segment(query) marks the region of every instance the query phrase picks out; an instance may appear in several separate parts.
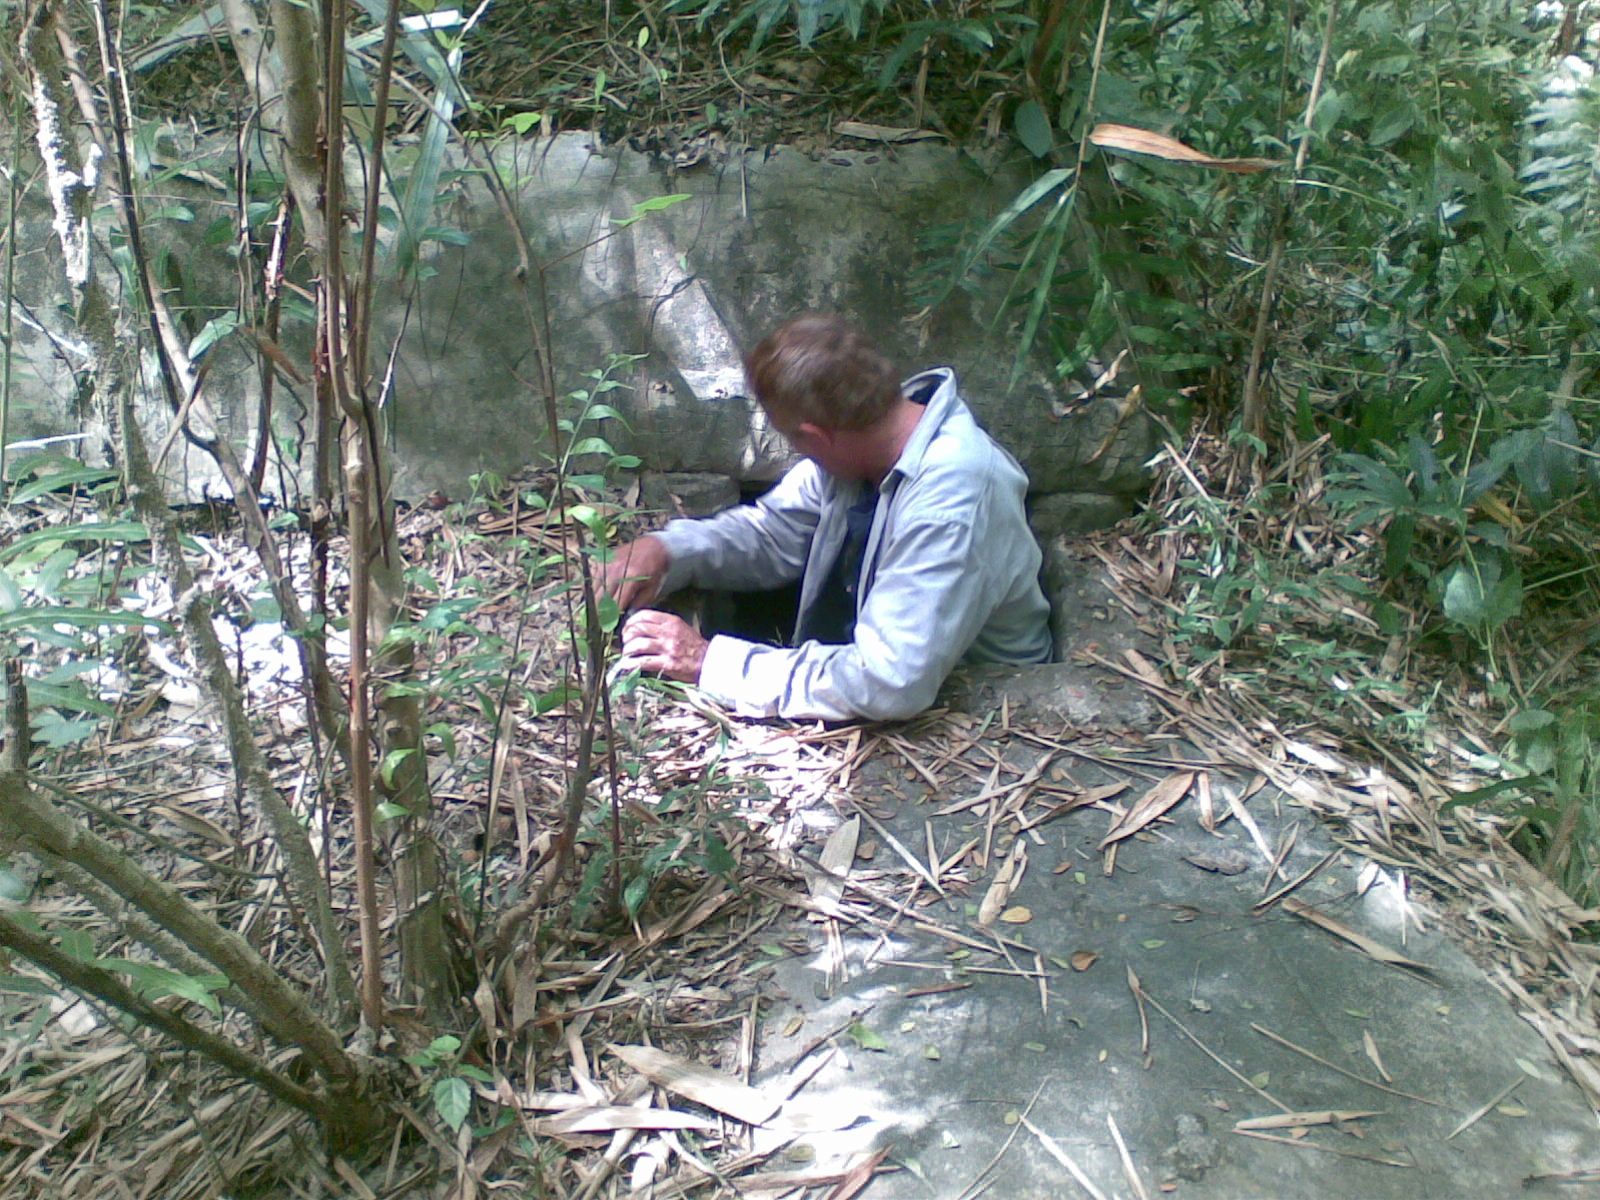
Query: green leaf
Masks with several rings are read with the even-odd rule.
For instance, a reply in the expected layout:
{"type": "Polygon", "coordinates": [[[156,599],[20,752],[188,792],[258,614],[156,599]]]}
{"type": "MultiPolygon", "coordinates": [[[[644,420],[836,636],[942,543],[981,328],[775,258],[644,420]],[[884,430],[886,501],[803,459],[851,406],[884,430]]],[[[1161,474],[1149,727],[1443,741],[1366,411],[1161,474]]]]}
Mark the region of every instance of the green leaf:
{"type": "Polygon", "coordinates": [[[1555,715],[1547,710],[1539,708],[1522,709],[1514,715],[1508,723],[1508,730],[1515,735],[1525,735],[1546,728],[1556,721],[1555,715]]]}
{"type": "Polygon", "coordinates": [[[175,996],[196,1003],[214,1015],[221,1015],[220,1005],[213,993],[228,985],[228,979],[219,973],[193,977],[163,966],[121,958],[96,960],[95,965],[128,976],[138,991],[148,998],[175,996]]]}
{"type": "Polygon", "coordinates": [[[168,622],[123,611],[97,610],[63,606],[31,606],[13,612],[0,614],[0,633],[8,633],[18,630],[48,629],[58,623],[87,628],[104,626],[152,629],[171,634],[174,628],[168,622]]]}
{"type": "MultiPolygon", "coordinates": [[[[54,708],[72,712],[87,713],[106,718],[114,716],[116,711],[114,707],[90,694],[83,683],[75,682],[65,685],[44,680],[29,680],[25,683],[31,705],[36,709],[45,708],[54,708]]],[[[86,667],[92,668],[95,664],[85,663],[86,667]]]]}
{"type": "Polygon", "coordinates": [[[47,997],[54,997],[58,995],[57,989],[44,981],[29,977],[10,974],[0,974],[0,992],[47,997]]]}
{"type": "Polygon", "coordinates": [[[888,1050],[888,1044],[881,1036],[857,1020],[845,1030],[845,1034],[853,1040],[864,1050],[883,1052],[888,1050]]]}
{"type": "Polygon", "coordinates": [[[424,734],[438,737],[447,757],[453,760],[457,754],[457,747],[453,727],[443,722],[437,722],[430,725],[424,730],[424,734]]]}
{"type": "Polygon", "coordinates": [[[692,198],[692,194],[681,193],[653,197],[636,203],[629,216],[615,220],[612,227],[619,229],[628,227],[652,213],[662,211],[692,198]]]}
{"type": "Polygon", "coordinates": [[[737,867],[737,863],[720,837],[708,831],[703,835],[705,865],[707,870],[715,874],[728,875],[737,867]]]}
{"type": "Polygon", "coordinates": [[[228,312],[218,317],[210,319],[191,342],[188,348],[188,354],[191,360],[197,360],[212,346],[240,326],[241,318],[237,312],[228,312]]]}
{"type": "Polygon", "coordinates": [[[1404,103],[1386,112],[1373,127],[1368,143],[1375,147],[1381,147],[1389,145],[1396,141],[1411,129],[1415,122],[1417,111],[1408,103],[1404,103]]]}
{"type": "Polygon", "coordinates": [[[420,753],[416,747],[405,747],[389,751],[385,754],[380,767],[380,777],[385,787],[394,788],[395,771],[409,758],[420,753]]]}
{"type": "Polygon", "coordinates": [[[11,496],[11,504],[21,504],[36,498],[41,495],[75,486],[86,486],[103,483],[117,478],[117,472],[82,465],[74,460],[59,460],[67,465],[41,472],[36,471],[34,478],[18,486],[11,496]]]}
{"type": "Polygon", "coordinates": [[[374,811],[375,818],[380,823],[404,818],[410,815],[409,810],[403,805],[390,801],[386,801],[377,805],[374,811]]]}
{"type": "Polygon", "coordinates": [[[1520,571],[1514,565],[1505,572],[1499,560],[1486,554],[1480,557],[1471,555],[1451,568],[1445,584],[1444,608],[1447,618],[1478,633],[1492,631],[1520,613],[1523,589],[1520,571]]]}
{"type": "Polygon", "coordinates": [[[636,917],[649,894],[651,881],[646,875],[639,875],[630,879],[624,890],[624,902],[627,913],[631,917],[636,917]]]}
{"type": "Polygon", "coordinates": [[[436,1112],[452,1131],[459,1130],[470,1112],[472,1096],[469,1085],[461,1078],[452,1076],[438,1081],[433,1086],[432,1097],[436,1112]]]}
{"type": "Polygon", "coordinates": [[[605,439],[597,436],[588,436],[573,443],[569,451],[570,456],[578,456],[590,454],[596,454],[610,457],[614,452],[613,446],[605,439]]]}
{"type": "Polygon", "coordinates": [[[1019,105],[1014,115],[1014,128],[1018,139],[1027,150],[1037,158],[1047,158],[1053,147],[1053,135],[1048,115],[1036,101],[1029,99],[1019,105]]]}
{"type": "Polygon", "coordinates": [[[93,963],[96,957],[93,937],[84,930],[70,929],[61,933],[59,940],[61,950],[69,957],[81,963],[93,963]]]}
{"type": "Polygon", "coordinates": [[[997,238],[1029,210],[1046,196],[1072,178],[1074,173],[1071,168],[1057,168],[1047,172],[1022,191],[989,225],[963,256],[953,277],[944,289],[939,299],[947,297],[960,279],[964,278],[997,238]]]}
{"type": "Polygon", "coordinates": [[[108,543],[123,542],[144,542],[149,540],[148,531],[142,523],[133,521],[108,521],[60,525],[38,530],[13,540],[0,550],[0,561],[9,561],[18,557],[31,548],[52,543],[67,543],[79,541],[108,543]]]}
{"type": "Polygon", "coordinates": [[[31,888],[23,879],[8,867],[0,866],[0,905],[16,906],[26,903],[31,893],[31,888]]]}

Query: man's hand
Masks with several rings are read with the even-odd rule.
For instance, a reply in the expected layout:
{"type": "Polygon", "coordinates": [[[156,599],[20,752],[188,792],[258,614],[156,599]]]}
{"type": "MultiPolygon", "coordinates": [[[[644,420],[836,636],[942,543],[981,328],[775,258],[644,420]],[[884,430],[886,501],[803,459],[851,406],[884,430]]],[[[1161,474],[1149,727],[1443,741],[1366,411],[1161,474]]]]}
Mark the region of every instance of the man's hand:
{"type": "Polygon", "coordinates": [[[673,614],[652,610],[635,612],[623,625],[623,665],[657,673],[666,677],[688,683],[698,683],[708,643],[687,623],[673,614]]]}
{"type": "Polygon", "coordinates": [[[664,544],[657,538],[647,535],[639,539],[615,548],[601,575],[600,586],[605,593],[614,597],[623,612],[650,604],[655,600],[670,563],[670,556],[664,544]]]}

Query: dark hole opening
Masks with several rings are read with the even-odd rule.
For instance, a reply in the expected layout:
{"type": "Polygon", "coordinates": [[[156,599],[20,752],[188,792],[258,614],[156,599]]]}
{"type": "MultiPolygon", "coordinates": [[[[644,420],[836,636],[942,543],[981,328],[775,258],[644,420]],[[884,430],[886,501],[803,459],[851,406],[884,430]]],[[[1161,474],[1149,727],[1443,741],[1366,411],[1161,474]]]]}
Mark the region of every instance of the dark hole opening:
{"type": "MultiPolygon", "coordinates": [[[[778,588],[755,591],[710,591],[706,597],[706,618],[712,632],[723,633],[749,640],[773,644],[787,644],[792,638],[798,614],[799,585],[797,581],[778,588]]],[[[740,486],[741,503],[754,503],[774,485],[766,482],[745,483],[740,486]]]]}

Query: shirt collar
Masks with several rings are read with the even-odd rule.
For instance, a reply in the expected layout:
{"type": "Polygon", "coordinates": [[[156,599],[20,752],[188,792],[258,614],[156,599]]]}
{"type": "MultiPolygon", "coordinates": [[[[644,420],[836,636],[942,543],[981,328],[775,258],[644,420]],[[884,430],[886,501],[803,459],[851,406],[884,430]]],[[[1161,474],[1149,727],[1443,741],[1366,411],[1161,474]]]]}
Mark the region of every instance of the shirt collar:
{"type": "Polygon", "coordinates": [[[941,367],[925,371],[911,377],[902,384],[902,391],[910,391],[916,384],[938,378],[939,383],[926,405],[924,413],[884,482],[895,476],[910,477],[919,469],[929,447],[945,422],[961,404],[955,373],[952,369],[941,367]]]}

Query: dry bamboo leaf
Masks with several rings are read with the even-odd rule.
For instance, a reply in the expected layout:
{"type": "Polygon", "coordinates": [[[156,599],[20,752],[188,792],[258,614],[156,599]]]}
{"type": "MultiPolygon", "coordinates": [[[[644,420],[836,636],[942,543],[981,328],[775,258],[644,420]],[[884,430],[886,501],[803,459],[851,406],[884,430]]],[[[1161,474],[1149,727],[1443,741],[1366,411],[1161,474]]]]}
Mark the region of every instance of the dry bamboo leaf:
{"type": "Polygon", "coordinates": [[[1196,791],[1199,809],[1199,820],[1202,827],[1209,833],[1214,833],[1216,824],[1210,774],[1201,772],[1196,781],[1196,791]]]}
{"type": "MultiPolygon", "coordinates": [[[[1243,804],[1249,795],[1248,789],[1245,796],[1235,797],[1230,790],[1225,789],[1224,794],[1231,812],[1247,830],[1253,843],[1269,865],[1273,863],[1273,855],[1258,825],[1243,804]]],[[[1280,868],[1276,873],[1278,877],[1283,877],[1285,873],[1280,868]]]]}
{"type": "Polygon", "coordinates": [[[503,1035],[497,1017],[496,997],[490,976],[486,973],[481,977],[478,985],[473,994],[473,1002],[487,1035],[493,1040],[503,1035]]]}
{"type": "Polygon", "coordinates": [[[978,925],[986,927],[991,925],[998,919],[1005,908],[1020,876],[1019,865],[1026,862],[1026,844],[1018,840],[1014,845],[1008,857],[997,872],[980,905],[978,916],[978,925]]]}
{"type": "Polygon", "coordinates": [[[836,905],[843,894],[844,877],[848,875],[855,856],[860,834],[861,821],[858,814],[841,823],[830,835],[820,856],[820,864],[824,872],[812,877],[810,889],[812,896],[820,903],[827,906],[836,905]]]}
{"type": "Polygon", "coordinates": [[[1098,959],[1099,955],[1095,952],[1081,950],[1073,953],[1069,959],[1069,964],[1074,971],[1083,972],[1088,970],[1098,959]]]}
{"type": "Polygon", "coordinates": [[[1153,686],[1164,689],[1167,685],[1157,668],[1144,656],[1134,649],[1128,648],[1123,651],[1123,656],[1137,676],[1153,686]]]}
{"type": "Polygon", "coordinates": [[[1362,866],[1358,874],[1356,889],[1357,895],[1364,895],[1378,879],[1382,870],[1378,863],[1368,860],[1362,866]]]}
{"type": "Polygon", "coordinates": [[[1256,173],[1283,165],[1280,160],[1261,158],[1218,158],[1193,149],[1177,139],[1129,126],[1114,124],[1099,124],[1089,133],[1089,142],[1102,148],[1154,156],[1166,160],[1216,168],[1231,173],[1256,173]]]}
{"type": "Polygon", "coordinates": [[[1000,914],[999,919],[1002,923],[1013,924],[1024,924],[1030,922],[1033,918],[1032,911],[1025,906],[1018,905],[1008,909],[1000,914]]]}
{"type": "Polygon", "coordinates": [[[827,1200],[851,1200],[865,1188],[888,1155],[890,1147],[884,1146],[851,1169],[832,1191],[828,1193],[827,1200]]]}
{"type": "Polygon", "coordinates": [[[1290,896],[1282,902],[1282,906],[1288,911],[1348,942],[1376,961],[1394,966],[1408,968],[1431,976],[1433,969],[1426,964],[1410,959],[1364,935],[1325,913],[1290,896]]]}
{"type": "Polygon", "coordinates": [[[201,815],[173,805],[158,803],[151,807],[186,832],[213,841],[224,847],[233,848],[236,844],[235,838],[214,821],[201,815]]]}
{"type": "Polygon", "coordinates": [[[719,1128],[719,1123],[706,1118],[673,1110],[627,1106],[589,1106],[546,1118],[540,1118],[529,1122],[535,1132],[546,1136],[581,1132],[600,1133],[620,1130],[667,1129],[712,1130],[719,1128]]]}
{"type": "Polygon", "coordinates": [[[1101,851],[1145,827],[1176,805],[1188,792],[1196,776],[1194,771],[1178,771],[1168,776],[1148,791],[1123,817],[1116,821],[1097,847],[1101,851]]]}
{"type": "Polygon", "coordinates": [[[1239,1120],[1233,1128],[1238,1131],[1304,1128],[1309,1126],[1334,1124],[1382,1115],[1380,1110],[1319,1110],[1316,1111],[1292,1112],[1239,1120]]]}
{"type": "Polygon", "coordinates": [[[1381,1078],[1387,1083],[1392,1083],[1393,1079],[1386,1069],[1384,1065],[1376,1043],[1369,1031],[1363,1030],[1363,1043],[1366,1054],[1378,1072],[1381,1078]]]}
{"type": "Polygon", "coordinates": [[[661,1087],[749,1124],[763,1124],[778,1111],[781,1101],[759,1090],[686,1059],[650,1047],[611,1044],[608,1049],[623,1061],[661,1087]]]}
{"type": "Polygon", "coordinates": [[[1285,750],[1294,757],[1330,774],[1341,775],[1346,773],[1345,765],[1308,743],[1286,738],[1283,743],[1285,750]]]}
{"type": "Polygon", "coordinates": [[[924,140],[940,140],[942,135],[933,131],[910,128],[891,127],[855,121],[843,121],[832,126],[836,134],[864,140],[889,144],[898,144],[924,140]]]}
{"type": "Polygon", "coordinates": [[[846,1128],[871,1115],[847,1103],[842,1103],[837,1095],[823,1097],[791,1099],[784,1104],[782,1111],[767,1122],[764,1127],[771,1135],[797,1135],[831,1132],[846,1128]]]}

